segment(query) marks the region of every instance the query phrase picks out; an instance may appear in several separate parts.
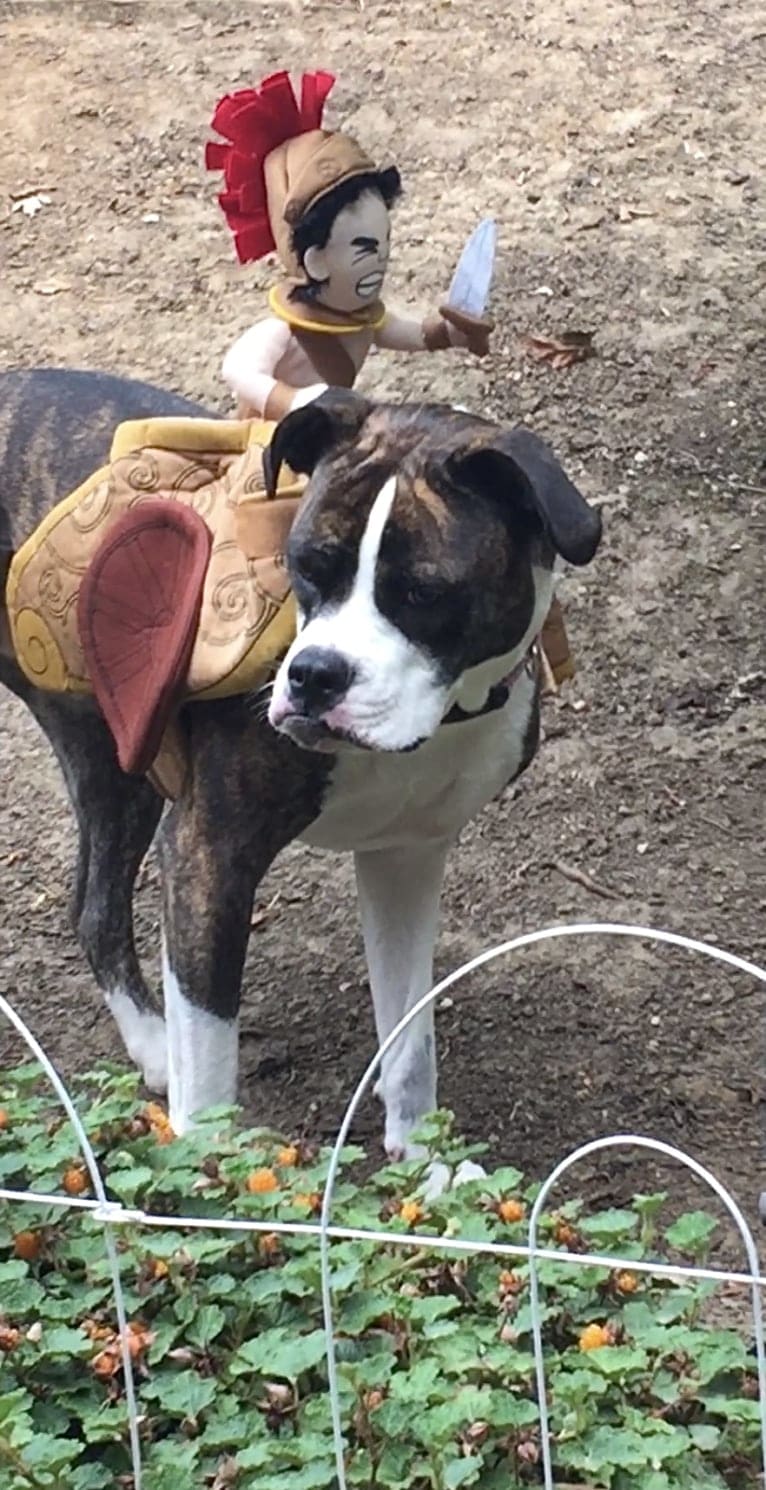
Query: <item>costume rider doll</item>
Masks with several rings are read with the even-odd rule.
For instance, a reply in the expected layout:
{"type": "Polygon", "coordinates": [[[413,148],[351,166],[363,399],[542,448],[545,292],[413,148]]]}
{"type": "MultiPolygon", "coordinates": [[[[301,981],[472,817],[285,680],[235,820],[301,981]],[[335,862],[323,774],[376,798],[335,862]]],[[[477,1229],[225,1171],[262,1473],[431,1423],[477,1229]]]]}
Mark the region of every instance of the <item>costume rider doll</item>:
{"type": "Polygon", "coordinates": [[[493,322],[446,307],[420,320],[387,311],[381,297],[390,251],[390,209],[402,189],[396,166],[380,170],[350,136],[320,129],[324,104],[335,79],[324,72],[303,75],[299,105],[286,71],[268,77],[260,86],[227,96],[217,105],[212,127],[230,143],[208,143],[207,168],[223,170],[226,189],[219,198],[242,263],[258,260],[276,249],[286,277],[269,292],[269,313],[244,332],[224,356],[223,377],[238,397],[238,416],[275,420],[319,395],[327,385],[352,387],[372,346],[406,352],[436,351],[460,346],[480,356],[486,354],[493,322]]]}
{"type": "MultiPolygon", "coordinates": [[[[381,298],[390,251],[390,209],[402,189],[397,167],[379,169],[350,135],[321,129],[323,107],[336,79],[326,71],[303,75],[299,104],[286,71],[266,78],[258,87],[225,96],[215,110],[212,126],[225,142],[209,142],[205,153],[208,169],[223,171],[225,190],[218,196],[242,263],[257,261],[276,250],[285,276],[268,295],[269,312],[242,334],[224,357],[223,377],[238,398],[237,417],[275,421],[320,395],[327,386],[352,387],[372,346],[409,353],[463,348],[480,357],[488,352],[493,322],[444,305],[423,319],[387,311],[381,298]]],[[[541,652],[547,685],[554,686],[574,672],[560,606],[555,599],[543,630],[541,652]]]]}

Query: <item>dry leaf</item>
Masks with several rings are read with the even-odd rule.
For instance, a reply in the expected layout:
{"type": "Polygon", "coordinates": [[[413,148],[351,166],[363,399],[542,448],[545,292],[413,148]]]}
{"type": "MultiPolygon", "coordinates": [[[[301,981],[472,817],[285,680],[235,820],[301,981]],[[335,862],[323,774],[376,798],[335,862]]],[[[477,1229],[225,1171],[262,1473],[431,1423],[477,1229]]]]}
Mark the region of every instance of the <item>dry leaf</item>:
{"type": "Polygon", "coordinates": [[[281,899],[281,892],[277,892],[267,905],[255,910],[251,917],[250,926],[254,929],[263,924],[273,917],[276,911],[277,906],[281,899]]]}
{"type": "Polygon", "coordinates": [[[638,218],[646,218],[656,216],[655,212],[651,209],[634,206],[626,204],[620,204],[618,211],[618,219],[622,222],[628,222],[638,218]]]}
{"type": "Polygon", "coordinates": [[[235,1485],[239,1475],[239,1469],[236,1459],[226,1456],[219,1465],[215,1478],[212,1483],[211,1490],[228,1490],[231,1486],[235,1485]]]}
{"type": "Polygon", "coordinates": [[[524,339],[524,347],[535,360],[548,363],[554,370],[563,370],[596,354],[593,345],[593,332],[566,331],[555,337],[546,337],[527,335],[524,339]]]}
{"type": "Polygon", "coordinates": [[[72,287],[66,282],[53,279],[49,280],[35,282],[32,287],[34,292],[44,296],[53,296],[68,291],[72,287]]]}
{"type": "Polygon", "coordinates": [[[23,215],[32,218],[45,206],[51,204],[51,197],[45,193],[31,193],[14,200],[11,210],[13,212],[21,211],[23,215]]]}

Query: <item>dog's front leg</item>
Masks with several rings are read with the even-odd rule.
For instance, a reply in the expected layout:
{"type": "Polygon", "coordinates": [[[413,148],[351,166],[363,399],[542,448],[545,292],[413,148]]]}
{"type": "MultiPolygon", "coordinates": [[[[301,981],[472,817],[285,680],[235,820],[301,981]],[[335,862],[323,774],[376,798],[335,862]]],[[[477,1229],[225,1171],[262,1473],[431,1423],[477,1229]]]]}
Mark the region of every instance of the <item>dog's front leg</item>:
{"type": "Polygon", "coordinates": [[[248,855],[238,843],[235,822],[224,815],[212,816],[203,794],[194,792],[174,805],[161,844],[163,887],[163,978],[168,1047],[169,1116],[172,1128],[180,1135],[191,1127],[194,1114],[218,1104],[232,1104],[236,1100],[240,990],[257,875],[248,855]]]}
{"type": "MultiPolygon", "coordinates": [[[[404,1015],[433,984],[433,950],[438,924],[439,904],[448,842],[401,850],[356,854],[356,871],[360,909],[378,1038],[381,1045],[404,1015]]],[[[390,1157],[414,1154],[409,1136],[424,1116],[436,1108],[436,1067],[433,1008],[429,1008],[411,1022],[382,1061],[380,1078],[376,1088],[386,1107],[385,1146],[390,1157]]]]}

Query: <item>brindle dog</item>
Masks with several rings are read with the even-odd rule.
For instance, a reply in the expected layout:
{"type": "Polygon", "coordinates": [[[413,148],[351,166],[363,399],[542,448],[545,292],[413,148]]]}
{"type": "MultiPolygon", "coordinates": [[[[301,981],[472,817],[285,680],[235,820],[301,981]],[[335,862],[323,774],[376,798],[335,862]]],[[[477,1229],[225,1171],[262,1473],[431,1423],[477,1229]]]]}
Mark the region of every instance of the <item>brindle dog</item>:
{"type": "MultiPolygon", "coordinates": [[[[180,714],[190,761],[187,786],[167,813],[159,839],[163,900],[164,1022],[154,1009],[135,952],[132,915],[134,877],[159,825],[163,803],[148,781],[121,773],[109,731],[92,701],[35,691],[12,658],[7,633],[0,658],[0,679],[28,705],[57,754],[76,813],[80,836],[72,922],[129,1051],[151,1086],[169,1089],[171,1122],[182,1132],[201,1108],[235,1099],[240,988],[255,889],[278,852],[297,836],[329,850],[353,851],[378,1038],[381,1042],[430,985],[443,868],[450,847],[466,822],[528,765],[537,748],[540,686],[534,646],[551,601],[558,559],[585,565],[598,549],[600,522],[542,442],[525,429],[509,431],[446,406],[377,406],[353,393],[331,391],[278,425],[265,463],[272,484],[282,461],[310,478],[286,555],[299,609],[299,631],[268,695],[189,705],[180,714]]],[[[210,415],[194,404],[143,384],[92,373],[37,371],[0,375],[0,546],[8,555],[32,531],[45,511],[102,464],[116,423],[152,415],[210,415]]],[[[390,1154],[408,1152],[411,1130],[437,1102],[432,1015],[412,1022],[383,1060],[379,1087],[386,1109],[385,1143],[390,1154]]]]}

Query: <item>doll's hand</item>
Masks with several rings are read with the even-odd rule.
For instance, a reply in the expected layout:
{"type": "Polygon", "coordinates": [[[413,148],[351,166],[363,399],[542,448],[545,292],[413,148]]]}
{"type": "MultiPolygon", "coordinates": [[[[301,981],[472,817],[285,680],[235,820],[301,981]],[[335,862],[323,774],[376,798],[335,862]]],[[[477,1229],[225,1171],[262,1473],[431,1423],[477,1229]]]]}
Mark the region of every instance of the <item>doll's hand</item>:
{"type": "Polygon", "coordinates": [[[298,409],[315,400],[327,391],[327,385],[320,383],[297,390],[291,402],[290,407],[291,411],[298,409]]]}
{"type": "Polygon", "coordinates": [[[474,355],[480,357],[486,356],[490,352],[489,342],[495,323],[490,317],[476,317],[447,305],[440,306],[439,314],[448,325],[449,342],[454,346],[464,347],[474,355]]]}

